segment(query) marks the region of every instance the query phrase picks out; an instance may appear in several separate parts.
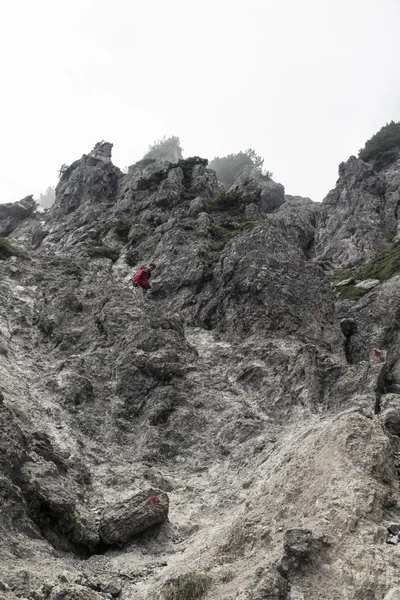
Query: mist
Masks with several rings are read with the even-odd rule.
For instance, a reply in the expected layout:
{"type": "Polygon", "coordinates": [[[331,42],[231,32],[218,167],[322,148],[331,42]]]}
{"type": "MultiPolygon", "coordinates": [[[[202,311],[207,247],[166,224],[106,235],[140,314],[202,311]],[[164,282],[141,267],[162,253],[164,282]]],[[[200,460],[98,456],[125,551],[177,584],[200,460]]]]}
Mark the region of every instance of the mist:
{"type": "Polygon", "coordinates": [[[13,202],[33,193],[37,197],[57,182],[60,165],[76,160],[102,138],[113,143],[113,162],[122,169],[140,159],[154,140],[173,135],[180,137],[185,157],[196,155],[210,159],[252,148],[264,159],[264,165],[290,194],[303,195],[320,202],[336,181],[338,164],[359,150],[385,122],[400,120],[400,85],[397,62],[400,49],[399,27],[400,7],[398,0],[303,0],[249,0],[245,3],[234,0],[208,0],[195,4],[181,0],[146,3],[129,0],[117,0],[111,4],[103,0],[36,1],[16,0],[0,7],[1,80],[2,84],[0,202],[13,202]]]}

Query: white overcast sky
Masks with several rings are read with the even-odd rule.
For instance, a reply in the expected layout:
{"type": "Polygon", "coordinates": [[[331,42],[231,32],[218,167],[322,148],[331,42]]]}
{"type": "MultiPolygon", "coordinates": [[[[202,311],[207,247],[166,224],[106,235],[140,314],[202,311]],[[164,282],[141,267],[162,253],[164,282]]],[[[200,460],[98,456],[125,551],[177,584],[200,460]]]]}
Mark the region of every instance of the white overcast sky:
{"type": "Polygon", "coordinates": [[[287,193],[308,196],[320,202],[336,181],[338,164],[353,154],[388,120],[400,121],[400,0],[97,0],[0,0],[0,164],[0,202],[16,201],[29,194],[37,195],[56,180],[61,163],[71,163],[102,139],[113,142],[113,162],[122,168],[140,159],[150,143],[166,135],[179,135],[186,157],[194,155],[211,158],[252,147],[265,158],[265,167],[274,172],[274,179],[284,184],[287,193]]]}

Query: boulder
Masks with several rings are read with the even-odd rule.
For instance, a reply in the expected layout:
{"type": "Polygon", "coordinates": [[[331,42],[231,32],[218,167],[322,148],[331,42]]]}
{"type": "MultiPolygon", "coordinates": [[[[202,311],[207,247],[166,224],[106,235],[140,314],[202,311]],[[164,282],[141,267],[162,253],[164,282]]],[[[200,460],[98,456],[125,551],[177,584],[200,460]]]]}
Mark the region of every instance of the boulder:
{"type": "Polygon", "coordinates": [[[98,593],[91,589],[77,584],[64,583],[54,587],[51,592],[47,600],[103,600],[107,597],[104,594],[98,593]]]}
{"type": "Polygon", "coordinates": [[[349,337],[354,333],[357,331],[357,324],[355,320],[350,318],[343,318],[345,319],[341,319],[340,324],[343,334],[345,337],[349,337]]]}
{"type": "Polygon", "coordinates": [[[261,210],[265,213],[271,213],[278,209],[281,205],[285,203],[285,190],[283,185],[274,181],[268,176],[262,174],[258,169],[250,168],[246,168],[242,175],[235,181],[229,190],[243,193],[246,196],[251,196],[260,202],[261,210]]]}
{"type": "Polygon", "coordinates": [[[400,405],[397,409],[393,408],[389,408],[383,411],[380,415],[380,419],[388,431],[393,435],[400,436],[400,405]]]}
{"type": "Polygon", "coordinates": [[[346,279],[345,279],[336,283],[335,284],[336,287],[342,287],[353,284],[355,282],[354,278],[348,278],[346,279]]]}
{"type": "Polygon", "coordinates": [[[400,600],[400,587],[397,587],[393,588],[385,595],[384,600],[400,600]]]}
{"type": "Polygon", "coordinates": [[[365,290],[369,290],[375,287],[381,283],[380,280],[376,279],[367,279],[356,284],[355,287],[361,289],[365,290]]]}
{"type": "Polygon", "coordinates": [[[0,204],[0,236],[7,236],[15,230],[18,225],[33,214],[36,208],[36,204],[32,195],[26,197],[19,202],[0,204]]]}
{"type": "Polygon", "coordinates": [[[61,174],[60,180],[56,188],[56,200],[50,210],[51,217],[56,219],[75,211],[81,206],[89,204],[96,204],[115,201],[115,196],[118,185],[118,181],[122,174],[120,170],[114,166],[111,160],[111,154],[112,144],[105,142],[101,142],[96,144],[91,152],[65,168],[61,174]]]}
{"type": "Polygon", "coordinates": [[[323,201],[317,221],[317,227],[315,245],[316,254],[320,259],[332,261],[337,267],[346,268],[357,267],[375,258],[387,245],[385,234],[389,231],[396,231],[395,205],[393,201],[386,203],[384,194],[386,186],[384,178],[373,171],[370,165],[352,155],[347,162],[340,163],[339,170],[339,178],[334,189],[330,191],[323,201]]]}
{"type": "Polygon", "coordinates": [[[100,524],[100,536],[103,542],[108,544],[125,543],[134,537],[153,525],[162,523],[168,518],[169,500],[168,495],[160,490],[153,488],[149,488],[132,494],[127,498],[109,506],[103,512],[100,524]]]}

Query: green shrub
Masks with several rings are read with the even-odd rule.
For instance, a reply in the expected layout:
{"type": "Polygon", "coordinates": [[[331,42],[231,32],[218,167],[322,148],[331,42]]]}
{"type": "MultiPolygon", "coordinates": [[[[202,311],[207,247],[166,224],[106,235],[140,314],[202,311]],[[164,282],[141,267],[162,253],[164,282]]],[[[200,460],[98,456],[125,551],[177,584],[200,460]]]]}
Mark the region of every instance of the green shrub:
{"type": "Polygon", "coordinates": [[[359,158],[367,162],[372,162],[374,166],[376,165],[377,170],[381,169],[395,161],[399,155],[400,143],[400,122],[391,121],[381,128],[372,138],[368,140],[363,148],[359,152],[359,158]]]}
{"type": "Polygon", "coordinates": [[[386,151],[384,152],[378,153],[374,160],[374,169],[378,172],[389,166],[395,162],[399,156],[399,151],[386,151]]]}
{"type": "Polygon", "coordinates": [[[101,245],[99,246],[93,245],[88,247],[88,252],[91,257],[96,258],[100,257],[110,259],[114,262],[119,259],[119,251],[115,249],[110,248],[106,246],[101,245]]]}
{"type": "MultiPolygon", "coordinates": [[[[400,243],[398,242],[389,245],[383,250],[384,251],[368,264],[356,272],[352,271],[345,271],[337,278],[336,282],[352,277],[356,280],[379,279],[381,282],[387,280],[395,274],[400,272],[400,243]]],[[[357,300],[368,291],[357,288],[353,285],[340,287],[339,299],[346,299],[357,300]]]]}
{"type": "Polygon", "coordinates": [[[356,288],[354,284],[351,285],[340,287],[339,298],[341,300],[353,300],[357,301],[370,290],[365,290],[360,288],[356,288]]]}
{"type": "Polygon", "coordinates": [[[18,256],[19,254],[18,250],[14,247],[8,239],[4,237],[0,237],[0,260],[5,260],[11,257],[12,256],[18,256]]]}
{"type": "Polygon", "coordinates": [[[178,136],[174,136],[168,137],[164,136],[161,140],[157,140],[151,145],[150,145],[148,150],[145,154],[142,160],[146,159],[163,160],[161,159],[171,160],[171,157],[176,157],[178,160],[182,155],[182,149],[180,145],[180,140],[178,136]]]}
{"type": "Polygon", "coordinates": [[[184,182],[185,187],[190,187],[192,178],[193,170],[195,166],[200,164],[207,168],[208,160],[197,156],[193,156],[195,157],[190,157],[186,159],[181,159],[175,164],[170,167],[175,168],[179,167],[183,170],[184,182]]]}
{"type": "Polygon", "coordinates": [[[195,228],[194,222],[192,221],[186,221],[188,222],[184,222],[180,223],[180,226],[184,229],[189,231],[190,230],[194,230],[195,228]]]}
{"type": "Polygon", "coordinates": [[[245,195],[241,192],[233,191],[227,192],[222,192],[211,202],[210,207],[212,211],[228,211],[235,214],[243,212],[245,206],[251,203],[257,202],[257,199],[253,196],[249,196],[245,195]]]}
{"type": "Polygon", "coordinates": [[[129,249],[126,254],[125,259],[128,265],[132,267],[133,267],[138,263],[139,259],[139,252],[133,249],[129,249]]]}
{"type": "Polygon", "coordinates": [[[137,183],[137,190],[145,190],[153,188],[158,186],[164,180],[168,177],[169,168],[165,170],[161,170],[154,173],[148,178],[140,178],[137,183]]]}
{"type": "Polygon", "coordinates": [[[208,160],[197,156],[196,156],[185,159],[180,159],[176,162],[170,164],[166,169],[155,172],[149,178],[140,178],[137,183],[137,190],[145,190],[157,187],[161,182],[167,178],[170,171],[178,167],[182,169],[184,178],[183,183],[186,188],[190,188],[191,184],[193,169],[196,165],[201,164],[204,166],[208,166],[208,160]]]}
{"type": "Polygon", "coordinates": [[[118,236],[122,239],[126,239],[128,235],[132,225],[131,221],[127,219],[121,219],[114,221],[112,227],[118,236]]]}
{"type": "MultiPolygon", "coordinates": [[[[244,171],[248,167],[255,168],[261,172],[263,172],[262,169],[264,161],[254,150],[249,149],[244,152],[241,151],[236,154],[230,154],[224,157],[216,157],[209,163],[209,168],[215,170],[219,180],[227,186],[230,187],[234,182],[244,171]]],[[[268,176],[272,176],[271,172],[265,172],[264,174],[268,176]]]]}
{"type": "Polygon", "coordinates": [[[383,282],[391,277],[391,276],[400,271],[400,243],[394,243],[386,247],[383,252],[367,265],[360,270],[356,275],[356,279],[370,279],[368,278],[378,279],[383,282]]]}
{"type": "Polygon", "coordinates": [[[167,588],[163,590],[162,595],[163,600],[195,600],[201,598],[208,590],[211,585],[212,578],[209,575],[197,573],[188,573],[178,577],[175,581],[170,584],[169,583],[167,588]]]}

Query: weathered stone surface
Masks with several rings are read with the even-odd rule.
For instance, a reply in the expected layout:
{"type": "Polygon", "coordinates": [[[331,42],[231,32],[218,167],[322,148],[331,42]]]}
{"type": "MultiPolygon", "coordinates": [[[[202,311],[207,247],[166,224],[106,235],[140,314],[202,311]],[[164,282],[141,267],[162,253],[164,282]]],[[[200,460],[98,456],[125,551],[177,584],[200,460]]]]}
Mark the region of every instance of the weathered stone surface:
{"type": "Polygon", "coordinates": [[[103,600],[107,597],[103,594],[98,593],[86,587],[81,586],[76,584],[67,584],[63,583],[65,584],[58,585],[54,587],[49,596],[49,600],[103,600]]]}
{"type": "Polygon", "coordinates": [[[400,446],[397,420],[399,410],[400,284],[396,274],[358,299],[338,301],[335,283],[345,266],[363,267],[397,231],[398,167],[377,174],[355,158],[341,167],[338,186],[322,206],[297,196],[284,196],[279,184],[251,175],[237,183],[241,192],[255,197],[244,210],[213,211],[213,201],[221,190],[214,173],[197,160],[175,164],[167,160],[141,160],[124,175],[112,165],[110,144],[102,144],[70,166],[61,177],[56,204],[46,216],[35,213],[17,224],[10,236],[26,255],[0,262],[0,555],[2,583],[20,598],[108,596],[123,587],[123,594],[147,598],[159,596],[165,582],[193,570],[212,576],[210,594],[222,600],[237,598],[316,600],[325,598],[382,600],[390,582],[397,583],[396,543],[387,544],[389,514],[396,524],[400,446]],[[157,263],[147,303],[139,303],[131,288],[131,274],[148,262],[157,263]],[[163,500],[153,505],[147,502],[150,492],[163,500]],[[141,504],[131,490],[146,490],[141,504]],[[42,240],[31,247],[35,229],[42,240]],[[102,251],[97,256],[89,251],[93,245],[102,251]]]}
{"type": "Polygon", "coordinates": [[[368,279],[359,282],[354,286],[357,288],[365,290],[368,290],[372,289],[381,283],[380,280],[376,279],[368,279]]]}
{"type": "Polygon", "coordinates": [[[34,212],[36,207],[36,203],[33,199],[33,196],[27,196],[27,197],[18,202],[0,204],[0,236],[7,236],[16,229],[18,225],[31,216],[34,212]]]}
{"type": "Polygon", "coordinates": [[[400,600],[400,587],[397,587],[393,588],[385,595],[384,600],[400,600]]]}
{"type": "Polygon", "coordinates": [[[340,324],[341,329],[345,337],[349,337],[354,333],[357,331],[357,324],[355,320],[353,319],[348,318],[346,319],[341,319],[340,324]]]}
{"type": "Polygon", "coordinates": [[[355,282],[354,278],[348,278],[341,281],[335,283],[335,286],[338,287],[343,287],[354,283],[355,282]]]}
{"type": "Polygon", "coordinates": [[[234,183],[230,189],[236,191],[241,192],[246,196],[253,196],[260,201],[261,210],[265,213],[270,213],[278,209],[285,201],[285,190],[282,184],[274,182],[270,177],[263,175],[256,169],[247,168],[244,172],[234,183]]]}
{"type": "Polygon", "coordinates": [[[337,267],[346,268],[357,267],[364,262],[370,261],[381,252],[386,245],[385,232],[396,230],[396,223],[394,218],[388,216],[394,214],[394,207],[392,199],[386,199],[385,195],[386,185],[384,178],[373,171],[370,165],[353,156],[339,166],[339,178],[335,188],[327,195],[322,204],[322,209],[318,217],[316,241],[316,253],[323,260],[329,260],[337,267]]]}
{"type": "Polygon", "coordinates": [[[82,159],[73,163],[64,171],[56,188],[56,200],[51,211],[52,215],[56,217],[69,214],[84,204],[113,202],[118,186],[118,181],[122,174],[111,162],[111,154],[112,144],[104,142],[99,142],[88,155],[84,155],[82,159]]]}
{"type": "Polygon", "coordinates": [[[122,500],[106,508],[102,514],[100,526],[100,537],[106,544],[125,543],[151,526],[162,523],[168,518],[169,498],[163,491],[152,488],[147,489],[134,493],[124,500],[122,500]]]}

